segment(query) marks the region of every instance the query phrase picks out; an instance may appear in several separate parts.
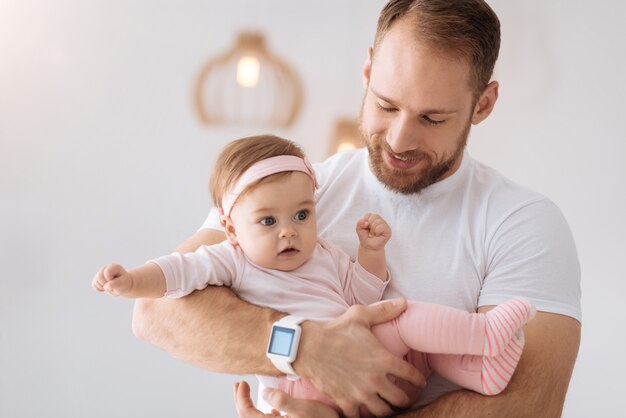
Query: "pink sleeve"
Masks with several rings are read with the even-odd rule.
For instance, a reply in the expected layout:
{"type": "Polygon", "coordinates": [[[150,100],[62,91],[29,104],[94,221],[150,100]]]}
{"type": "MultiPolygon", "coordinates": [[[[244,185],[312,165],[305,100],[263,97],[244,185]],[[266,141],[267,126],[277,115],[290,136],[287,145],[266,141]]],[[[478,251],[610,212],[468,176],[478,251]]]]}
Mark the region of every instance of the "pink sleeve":
{"type": "Polygon", "coordinates": [[[381,281],[378,277],[370,273],[357,262],[351,261],[349,255],[340,249],[325,242],[320,240],[322,244],[330,251],[338,267],[338,272],[342,285],[345,299],[350,305],[359,304],[371,304],[381,300],[385,289],[390,280],[389,272],[385,281],[381,281]]]}
{"type": "Polygon", "coordinates": [[[176,298],[188,295],[195,290],[203,289],[209,285],[237,287],[239,281],[242,262],[242,255],[230,243],[226,241],[219,244],[208,246],[202,246],[193,253],[174,253],[148,261],[158,265],[165,275],[167,288],[165,297],[176,298]]]}
{"type": "Polygon", "coordinates": [[[347,279],[347,284],[344,288],[344,294],[348,297],[352,297],[354,301],[350,304],[371,304],[379,301],[383,298],[383,293],[390,280],[390,275],[388,271],[384,283],[381,279],[365,270],[360,263],[351,261],[351,267],[347,279]]]}

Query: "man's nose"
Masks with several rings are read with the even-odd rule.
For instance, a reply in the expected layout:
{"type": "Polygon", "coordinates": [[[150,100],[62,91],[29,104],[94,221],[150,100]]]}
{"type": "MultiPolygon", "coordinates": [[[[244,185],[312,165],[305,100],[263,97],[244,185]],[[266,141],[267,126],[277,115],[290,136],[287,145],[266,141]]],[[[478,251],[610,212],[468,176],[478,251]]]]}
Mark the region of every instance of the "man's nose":
{"type": "Polygon", "coordinates": [[[386,141],[393,152],[399,154],[409,151],[415,150],[418,146],[420,141],[419,136],[421,133],[419,127],[418,121],[410,117],[403,115],[399,115],[391,124],[387,132],[386,141]]]}

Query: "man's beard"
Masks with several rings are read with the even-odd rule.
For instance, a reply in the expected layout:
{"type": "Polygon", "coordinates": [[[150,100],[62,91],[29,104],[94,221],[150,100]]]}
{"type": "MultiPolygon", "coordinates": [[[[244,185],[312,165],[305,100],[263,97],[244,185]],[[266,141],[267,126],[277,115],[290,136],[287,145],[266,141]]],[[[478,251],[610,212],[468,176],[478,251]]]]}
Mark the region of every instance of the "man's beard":
{"type": "Polygon", "coordinates": [[[462,156],[472,124],[468,123],[457,139],[457,145],[452,155],[446,156],[440,161],[435,162],[432,156],[418,149],[397,154],[392,151],[385,139],[377,135],[368,138],[361,122],[361,131],[368,150],[370,166],[373,173],[388,189],[404,194],[418,194],[424,189],[446,176],[455,164],[462,156]],[[384,160],[383,152],[388,152],[401,159],[420,163],[425,160],[426,166],[416,173],[409,173],[403,170],[391,168],[384,160]]]}

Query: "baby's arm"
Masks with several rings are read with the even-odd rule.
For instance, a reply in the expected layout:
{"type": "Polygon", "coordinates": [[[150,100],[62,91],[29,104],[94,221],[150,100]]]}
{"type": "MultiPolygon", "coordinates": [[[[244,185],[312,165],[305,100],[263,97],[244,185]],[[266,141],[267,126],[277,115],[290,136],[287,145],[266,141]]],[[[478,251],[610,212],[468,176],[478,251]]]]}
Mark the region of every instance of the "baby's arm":
{"type": "Polygon", "coordinates": [[[137,268],[127,271],[121,265],[115,264],[110,264],[100,269],[93,279],[92,284],[93,288],[100,292],[105,291],[114,296],[122,296],[132,298],[158,298],[163,296],[166,290],[166,279],[160,267],[153,263],[149,263],[137,268]]]}
{"type": "Polygon", "coordinates": [[[357,223],[356,228],[360,243],[358,251],[358,261],[367,271],[376,276],[384,282],[387,278],[387,271],[384,246],[391,236],[391,229],[381,216],[367,212],[357,223]]]}

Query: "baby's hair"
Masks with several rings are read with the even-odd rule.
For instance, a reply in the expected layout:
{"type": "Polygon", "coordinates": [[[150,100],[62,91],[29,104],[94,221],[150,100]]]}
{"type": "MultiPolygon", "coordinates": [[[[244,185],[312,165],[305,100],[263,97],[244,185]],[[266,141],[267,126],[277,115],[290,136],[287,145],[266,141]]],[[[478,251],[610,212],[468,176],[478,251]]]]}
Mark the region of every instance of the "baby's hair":
{"type": "MultiPolygon", "coordinates": [[[[234,140],[225,146],[216,160],[212,173],[209,186],[210,193],[216,207],[221,208],[223,195],[231,188],[244,172],[254,164],[268,158],[284,155],[291,155],[303,158],[306,156],[301,148],[292,141],[272,135],[258,135],[234,140]]],[[[244,192],[250,191],[255,186],[265,179],[261,179],[260,181],[250,185],[244,192]]],[[[268,177],[284,175],[289,173],[278,173],[268,177]]]]}

